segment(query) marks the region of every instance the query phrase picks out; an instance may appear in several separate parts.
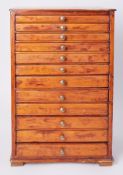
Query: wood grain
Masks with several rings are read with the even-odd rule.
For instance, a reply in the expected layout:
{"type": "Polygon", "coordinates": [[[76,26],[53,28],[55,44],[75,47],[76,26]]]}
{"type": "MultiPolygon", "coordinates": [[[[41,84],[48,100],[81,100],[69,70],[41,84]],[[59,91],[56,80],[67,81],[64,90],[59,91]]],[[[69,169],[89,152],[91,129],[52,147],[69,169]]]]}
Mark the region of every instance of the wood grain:
{"type": "Polygon", "coordinates": [[[98,16],[85,16],[87,15],[79,16],[65,16],[65,21],[62,22],[60,19],[60,16],[37,16],[39,15],[35,16],[26,16],[20,15],[22,16],[16,16],[16,23],[109,23],[109,18],[108,14],[107,16],[101,15],[103,16],[99,15],[101,16],[96,15],[98,16]]]}
{"type": "Polygon", "coordinates": [[[103,143],[101,143],[79,144],[74,143],[72,144],[65,144],[61,143],[53,144],[28,144],[24,143],[26,144],[17,144],[17,157],[23,158],[36,159],[34,158],[39,159],[37,158],[41,159],[43,157],[66,157],[70,156],[75,157],[93,157],[93,158],[97,156],[106,156],[107,154],[107,144],[103,143]],[[64,149],[64,155],[61,155],[61,149],[64,149]]]}
{"type": "Polygon", "coordinates": [[[21,42],[19,41],[28,42],[63,42],[63,39],[61,39],[61,36],[64,36],[64,42],[85,42],[83,41],[92,42],[108,42],[109,40],[109,35],[108,33],[98,34],[97,34],[92,33],[94,34],[87,33],[89,34],[85,34],[81,33],[83,34],[78,33],[78,34],[73,33],[67,34],[69,33],[65,34],[48,34],[42,33],[44,34],[34,33],[36,34],[32,33],[33,34],[25,33],[27,34],[23,33],[17,33],[16,36],[16,41],[21,42]]]}
{"type": "Polygon", "coordinates": [[[17,65],[16,68],[16,75],[74,75],[85,74],[89,75],[94,74],[108,74],[109,72],[109,66],[107,65],[61,65],[63,66],[59,65],[17,65]]]}
{"type": "Polygon", "coordinates": [[[93,115],[89,117],[87,116],[82,116],[84,117],[78,116],[42,116],[17,116],[16,120],[17,122],[17,130],[31,130],[31,129],[35,130],[39,129],[40,130],[46,130],[55,129],[53,130],[62,129],[60,130],[65,129],[108,129],[108,118],[103,116],[93,116],[93,115]],[[61,122],[65,124],[63,125],[61,125],[61,122]]]}
{"type": "Polygon", "coordinates": [[[17,104],[16,107],[16,114],[19,115],[101,115],[107,115],[108,113],[108,104],[17,104]],[[65,111],[63,112],[60,111],[61,108],[64,108],[65,111]]]}
{"type": "Polygon", "coordinates": [[[43,51],[48,52],[52,51],[53,52],[64,52],[61,50],[61,46],[64,46],[65,48],[65,52],[94,52],[108,53],[109,49],[109,44],[107,43],[16,43],[16,51],[19,52],[41,52],[43,51]]]}
{"type": "Polygon", "coordinates": [[[16,56],[16,63],[19,64],[50,64],[69,64],[74,63],[78,64],[85,63],[108,63],[109,61],[109,54],[105,54],[97,53],[98,54],[92,53],[74,53],[17,53],[16,56]],[[65,56],[66,60],[62,62],[60,59],[60,56],[65,56]]]}
{"type": "Polygon", "coordinates": [[[108,102],[108,90],[106,89],[84,89],[78,90],[74,89],[76,90],[51,90],[41,90],[43,91],[37,90],[33,91],[23,90],[16,91],[16,101],[17,103],[22,102],[32,102],[49,103],[67,103],[71,102],[75,103],[84,102],[108,102]],[[59,98],[61,97],[62,95],[64,99],[59,98]]]}
{"type": "MultiPolygon", "coordinates": [[[[60,28],[62,24],[16,24],[16,31],[19,32],[63,32],[60,28]]],[[[105,32],[109,32],[109,25],[107,24],[64,24],[65,28],[66,28],[65,33],[66,31],[71,32],[103,32],[101,33],[105,32]]]]}
{"type": "Polygon", "coordinates": [[[36,89],[43,88],[57,88],[74,87],[108,87],[108,76],[104,75],[100,75],[100,76],[67,76],[55,76],[49,77],[51,76],[39,77],[41,76],[37,77],[33,76],[34,77],[26,76],[20,76],[16,77],[16,88],[20,89],[21,88],[28,89],[32,88],[36,89]],[[64,85],[60,83],[62,79],[63,81],[64,79],[64,85]]]}
{"type": "Polygon", "coordinates": [[[26,142],[26,143],[29,142],[29,143],[32,142],[106,142],[107,140],[107,131],[105,130],[99,130],[81,131],[82,130],[76,131],[72,130],[66,131],[45,131],[35,130],[31,130],[25,131],[27,130],[20,130],[22,131],[17,131],[17,142],[21,143],[26,142]]]}

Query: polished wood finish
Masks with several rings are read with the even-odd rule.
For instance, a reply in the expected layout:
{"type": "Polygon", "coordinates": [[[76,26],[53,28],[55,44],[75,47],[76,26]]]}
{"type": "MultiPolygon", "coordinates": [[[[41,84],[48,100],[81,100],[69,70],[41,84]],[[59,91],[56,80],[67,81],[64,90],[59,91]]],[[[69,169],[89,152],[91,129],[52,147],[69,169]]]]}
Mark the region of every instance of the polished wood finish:
{"type": "Polygon", "coordinates": [[[112,165],[112,132],[113,98],[113,79],[114,23],[114,9],[94,10],[67,10],[15,10],[11,10],[11,28],[12,62],[12,152],[11,163],[13,166],[24,165],[24,163],[55,162],[87,162],[98,163],[101,165],[112,165]]]}
{"type": "Polygon", "coordinates": [[[30,129],[37,130],[49,130],[54,129],[52,130],[71,129],[104,129],[108,129],[108,119],[106,116],[102,116],[98,115],[99,116],[93,116],[93,115],[89,117],[87,116],[82,116],[84,117],[78,116],[54,116],[46,116],[48,117],[42,116],[17,116],[16,124],[17,126],[17,130],[32,130],[30,129]]]}
{"type": "Polygon", "coordinates": [[[84,157],[91,157],[106,156],[107,154],[107,144],[103,143],[97,143],[79,144],[75,143],[67,144],[62,143],[52,144],[34,144],[36,143],[30,144],[24,144],[19,143],[21,144],[17,144],[17,157],[26,158],[35,159],[33,158],[40,159],[41,156],[46,157],[66,157],[70,156],[69,157],[73,156],[74,157],[78,157],[78,155],[84,157]],[[61,154],[61,150],[63,149],[64,150],[64,154],[61,154]]]}
{"type": "Polygon", "coordinates": [[[17,90],[16,93],[16,100],[18,103],[21,102],[30,102],[47,103],[68,103],[72,102],[76,103],[85,102],[108,102],[108,90],[106,89],[101,89],[95,88],[97,89],[88,89],[70,90],[51,90],[29,90],[31,91],[25,90],[17,90]],[[64,99],[60,99],[61,95],[62,95],[64,99]]]}
{"type": "Polygon", "coordinates": [[[19,64],[79,64],[90,63],[88,64],[97,63],[109,63],[109,55],[105,53],[106,54],[96,53],[83,53],[85,54],[79,53],[69,53],[63,52],[62,54],[60,53],[28,53],[21,53],[21,52],[16,54],[16,63],[19,64]],[[65,57],[65,60],[63,61],[61,61],[60,57],[63,56],[65,57]]]}

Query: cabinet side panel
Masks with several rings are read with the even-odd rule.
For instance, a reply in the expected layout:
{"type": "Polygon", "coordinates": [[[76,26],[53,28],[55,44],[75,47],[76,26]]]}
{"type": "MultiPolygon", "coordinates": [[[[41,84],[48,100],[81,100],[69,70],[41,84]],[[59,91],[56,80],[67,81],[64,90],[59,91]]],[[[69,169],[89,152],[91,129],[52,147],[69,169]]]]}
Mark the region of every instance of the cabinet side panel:
{"type": "Polygon", "coordinates": [[[15,28],[15,13],[16,12],[12,11],[10,13],[10,22],[11,32],[10,30],[11,38],[11,111],[12,127],[12,157],[14,157],[16,153],[16,149],[15,145],[16,141],[15,124],[15,102],[16,104],[15,95],[15,32],[14,34],[15,28]]]}
{"type": "Polygon", "coordinates": [[[108,156],[111,157],[112,157],[112,129],[113,113],[113,86],[114,70],[114,11],[110,11],[110,63],[109,78],[109,102],[110,102],[109,105],[109,135],[108,150],[108,156]]]}

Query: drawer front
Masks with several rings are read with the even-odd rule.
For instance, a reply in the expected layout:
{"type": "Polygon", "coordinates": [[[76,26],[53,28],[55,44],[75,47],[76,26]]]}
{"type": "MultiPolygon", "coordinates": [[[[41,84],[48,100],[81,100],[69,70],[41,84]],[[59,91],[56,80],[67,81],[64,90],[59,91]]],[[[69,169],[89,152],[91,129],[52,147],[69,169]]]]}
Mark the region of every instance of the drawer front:
{"type": "Polygon", "coordinates": [[[64,54],[58,53],[17,53],[16,56],[16,64],[57,64],[67,64],[72,63],[76,64],[87,63],[108,63],[109,61],[109,54],[103,54],[97,53],[99,54],[91,53],[92,54],[88,53],[84,54],[78,53],[71,53],[73,54],[67,53],[62,53],[64,54]]]}
{"type": "Polygon", "coordinates": [[[81,131],[82,130],[76,131],[72,130],[66,131],[48,131],[32,130],[24,131],[26,130],[22,131],[17,131],[17,142],[50,142],[106,142],[108,139],[108,135],[107,130],[99,130],[81,131]]]}
{"type": "Polygon", "coordinates": [[[44,90],[40,91],[40,90],[31,91],[19,90],[21,91],[16,91],[16,102],[33,102],[50,103],[66,103],[71,102],[75,103],[84,102],[108,102],[108,90],[106,89],[83,89],[81,90],[54,90],[48,91],[50,90],[44,90]]]}
{"type": "Polygon", "coordinates": [[[68,32],[103,32],[101,33],[105,32],[109,32],[109,24],[16,24],[16,31],[19,32],[61,32],[59,33],[68,32]]]}
{"type": "Polygon", "coordinates": [[[16,107],[16,114],[19,115],[101,115],[107,115],[108,113],[108,104],[17,104],[16,107]]]}
{"type": "Polygon", "coordinates": [[[17,157],[33,159],[35,159],[47,157],[72,157],[70,156],[79,157],[94,157],[107,156],[107,144],[103,143],[91,143],[75,144],[77,143],[67,144],[60,143],[54,144],[33,144],[23,144],[19,143],[21,144],[17,144],[17,157]]]}
{"type": "Polygon", "coordinates": [[[103,116],[99,117],[91,116],[90,117],[84,116],[85,117],[77,116],[61,116],[63,117],[57,116],[37,116],[17,116],[16,119],[17,123],[16,124],[17,128],[15,129],[20,130],[29,130],[33,129],[34,130],[42,130],[59,129],[94,129],[108,129],[108,118],[103,116]]]}
{"type": "Polygon", "coordinates": [[[41,77],[32,77],[24,76],[26,77],[18,76],[16,78],[16,87],[19,88],[29,89],[32,88],[36,89],[43,88],[59,88],[80,87],[108,87],[108,76],[104,75],[100,76],[67,76],[61,76],[57,77],[53,76],[41,77]]]}
{"type": "Polygon", "coordinates": [[[75,42],[80,42],[84,41],[87,42],[85,41],[92,42],[108,42],[109,40],[109,35],[108,33],[98,34],[89,34],[91,33],[85,34],[79,34],[81,33],[75,34],[67,34],[69,33],[65,34],[46,34],[42,33],[44,34],[36,33],[38,34],[31,33],[33,34],[25,33],[27,34],[23,33],[17,33],[16,36],[16,41],[35,42],[64,42],[62,41],[66,42],[70,42],[68,41],[75,42]]]}
{"type": "Polygon", "coordinates": [[[16,43],[16,51],[19,52],[41,52],[45,51],[48,52],[52,51],[53,52],[57,51],[58,52],[64,52],[64,51],[68,52],[72,51],[73,52],[97,52],[106,53],[104,52],[108,53],[109,51],[109,44],[107,43],[16,43]]]}
{"type": "Polygon", "coordinates": [[[21,16],[16,16],[16,23],[109,23],[109,16],[107,15],[97,15],[91,16],[87,15],[89,16],[84,15],[80,16],[76,15],[77,16],[64,16],[64,12],[62,12],[61,15],[57,16],[51,16],[53,15],[46,16],[42,15],[44,16],[36,15],[37,16],[30,15],[32,16],[25,15],[27,16],[19,15],[21,16]]]}
{"type": "Polygon", "coordinates": [[[86,75],[95,74],[108,74],[109,72],[109,66],[107,65],[61,65],[63,66],[59,65],[17,65],[16,68],[16,75],[72,75],[77,74],[75,75],[88,74],[86,75]]]}

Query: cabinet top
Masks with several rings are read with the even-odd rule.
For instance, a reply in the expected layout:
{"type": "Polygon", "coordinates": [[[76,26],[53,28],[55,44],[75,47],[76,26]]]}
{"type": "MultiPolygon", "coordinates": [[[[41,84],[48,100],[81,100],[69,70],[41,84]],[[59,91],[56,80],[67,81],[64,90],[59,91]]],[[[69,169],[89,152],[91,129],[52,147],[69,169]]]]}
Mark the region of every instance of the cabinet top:
{"type": "Polygon", "coordinates": [[[43,15],[43,13],[48,14],[50,14],[55,13],[56,15],[62,12],[65,12],[66,14],[69,13],[67,14],[72,13],[74,15],[76,15],[77,12],[77,14],[80,13],[80,15],[85,13],[85,12],[89,14],[94,14],[98,13],[103,14],[108,14],[109,12],[113,12],[117,10],[115,9],[10,9],[10,12],[13,13],[18,14],[16,15],[22,14],[26,14],[24,15],[29,14],[33,14],[37,15],[39,14],[43,15]]]}

